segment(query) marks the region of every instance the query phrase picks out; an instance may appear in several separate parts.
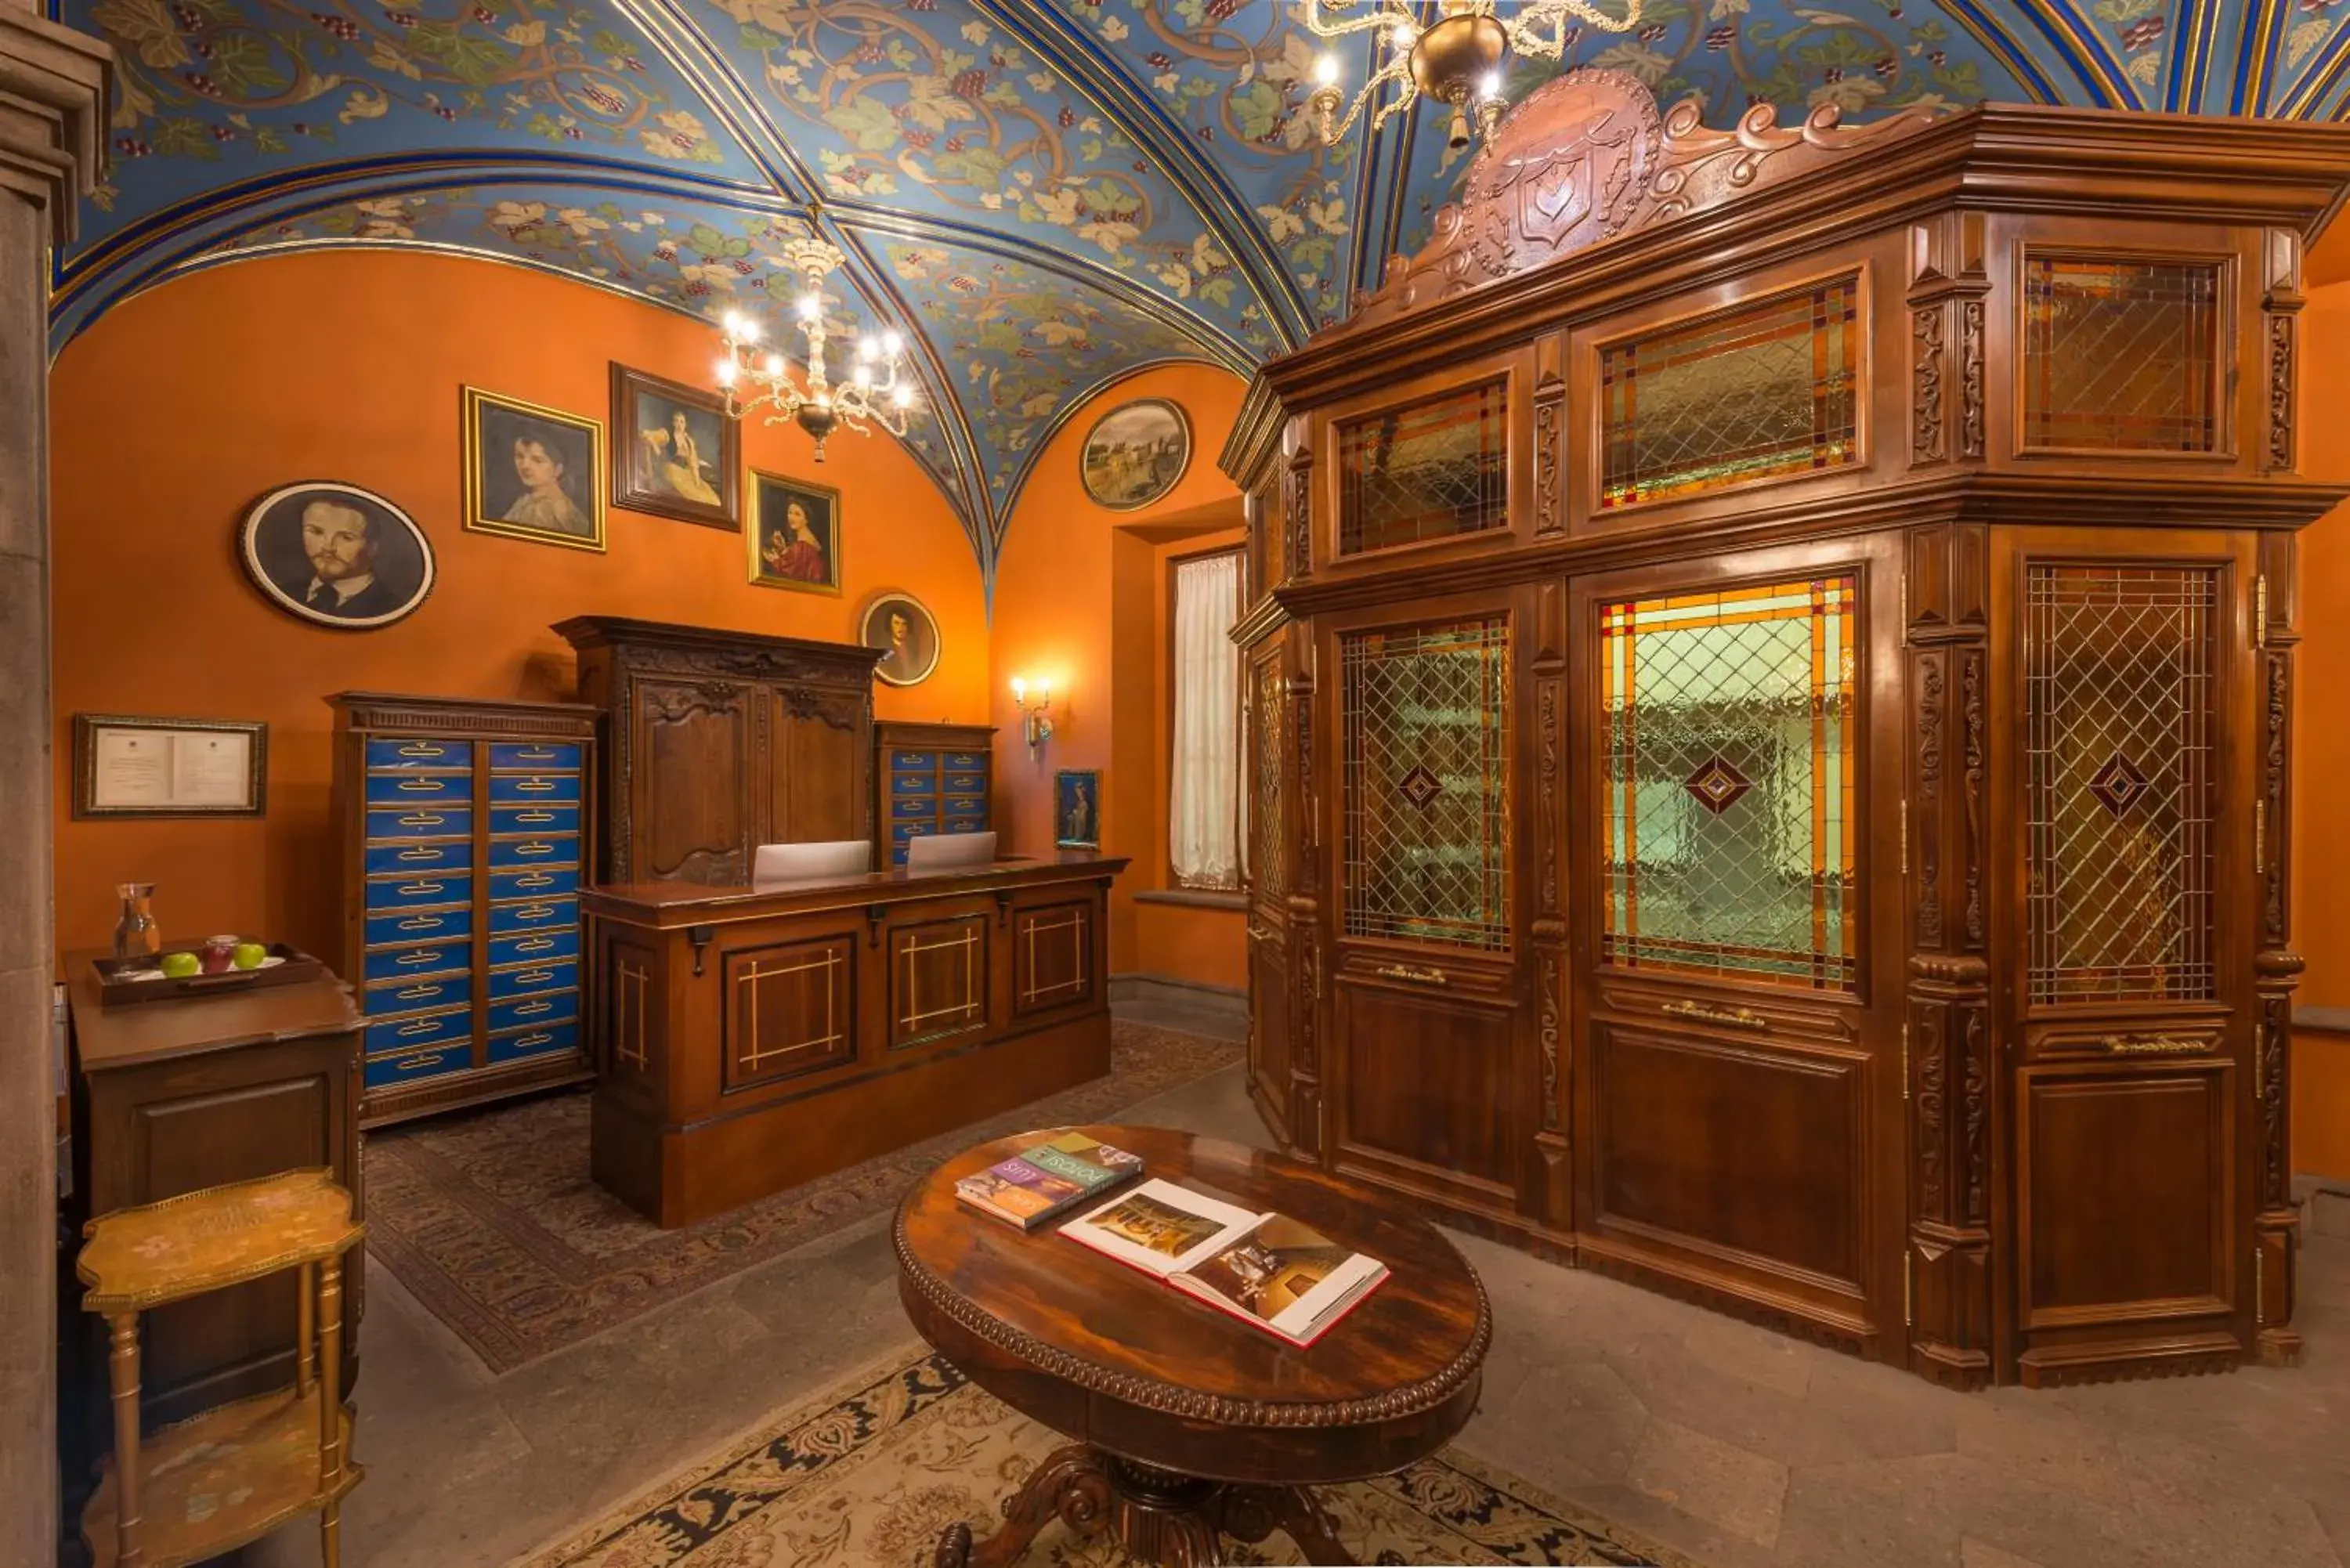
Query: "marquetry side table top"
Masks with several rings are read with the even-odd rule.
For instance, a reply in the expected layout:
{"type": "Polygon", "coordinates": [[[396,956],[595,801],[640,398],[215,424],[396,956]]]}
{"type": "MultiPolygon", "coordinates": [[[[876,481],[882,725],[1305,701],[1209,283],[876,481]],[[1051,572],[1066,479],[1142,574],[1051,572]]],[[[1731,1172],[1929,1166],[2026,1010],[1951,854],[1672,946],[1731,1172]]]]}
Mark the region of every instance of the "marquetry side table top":
{"type": "MultiPolygon", "coordinates": [[[[1077,1528],[1114,1528],[1138,1558],[1174,1564],[1221,1563],[1220,1535],[1259,1541],[1273,1529],[1286,1529],[1317,1563],[1345,1561],[1307,1488],[1389,1474],[1435,1452],[1464,1426],[1477,1401],[1492,1324],[1482,1284],[1457,1250],[1428,1223],[1355,1187],[1274,1153],[1167,1129],[1105,1125],[1077,1130],[1142,1156],[1147,1173],[1257,1210],[1276,1210],[1388,1264],[1391,1276],[1310,1347],[1302,1350],[1058,1234],[1054,1223],[1025,1234],[958,1203],[954,1182],[1066,1129],[1040,1129],[979,1146],[942,1163],[902,1200],[894,1227],[902,1300],[918,1331],[983,1389],[1072,1438],[1005,1508],[1010,1521],[995,1540],[965,1549],[972,1563],[1010,1563],[1055,1512],[1077,1528]]],[[[951,1532],[938,1561],[962,1563],[951,1532]]]]}

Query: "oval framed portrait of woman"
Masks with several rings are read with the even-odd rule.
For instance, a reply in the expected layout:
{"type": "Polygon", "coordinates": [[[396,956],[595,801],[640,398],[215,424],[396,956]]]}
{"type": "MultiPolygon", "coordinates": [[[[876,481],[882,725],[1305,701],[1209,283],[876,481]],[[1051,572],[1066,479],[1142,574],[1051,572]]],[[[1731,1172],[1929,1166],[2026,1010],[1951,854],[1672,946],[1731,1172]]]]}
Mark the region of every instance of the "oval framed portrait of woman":
{"type": "Polygon", "coordinates": [[[942,643],[936,622],[928,608],[910,594],[897,590],[883,590],[868,601],[858,618],[858,639],[865,646],[883,650],[876,670],[876,676],[889,685],[904,687],[915,685],[929,678],[938,666],[942,643]]]}
{"type": "Polygon", "coordinates": [[[396,623],[414,612],[435,586],[437,567],[431,543],[419,524],[395,503],[355,485],[313,480],[283,485],[263,495],[248,508],[239,526],[238,551],[247,574],[263,595],[289,614],[319,626],[351,630],[375,629],[396,623]]]}
{"type": "Polygon", "coordinates": [[[1191,434],[1186,416],[1179,405],[1160,398],[1129,401],[1102,416],[1087,434],[1081,455],[1082,480],[1087,495],[1098,505],[1116,510],[1130,510],[1155,503],[1171,491],[1186,471],[1191,452],[1191,434]]]}
{"type": "Polygon", "coordinates": [[[461,423],[463,451],[463,527],[468,530],[598,552],[607,549],[604,483],[605,436],[602,423],[466,386],[462,392],[461,423]]]}

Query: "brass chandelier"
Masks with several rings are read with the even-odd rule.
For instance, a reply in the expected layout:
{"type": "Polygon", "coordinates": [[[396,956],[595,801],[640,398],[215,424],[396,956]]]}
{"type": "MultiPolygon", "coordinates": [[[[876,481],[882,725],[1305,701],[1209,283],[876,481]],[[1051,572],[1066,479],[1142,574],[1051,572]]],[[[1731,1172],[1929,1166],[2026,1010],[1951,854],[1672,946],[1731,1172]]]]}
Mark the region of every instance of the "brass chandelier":
{"type": "Polygon", "coordinates": [[[766,422],[795,421],[814,439],[816,462],[824,462],[826,438],[839,425],[868,436],[872,423],[902,439],[913,400],[910,378],[903,380],[905,341],[898,330],[858,337],[849,379],[837,384],[829,378],[826,362],[827,330],[823,309],[822,283],[846,258],[837,247],[814,234],[792,239],[783,245],[783,260],[804,282],[795,307],[798,327],[806,342],[805,384],[779,349],[760,353],[761,327],[754,317],[730,310],[723,318],[723,349],[714,371],[730,418],[767,408],[766,422]],[[746,383],[757,390],[745,400],[738,400],[737,388],[746,383]]]}
{"type": "MultiPolygon", "coordinates": [[[[1324,52],[1315,62],[1315,88],[1307,99],[1324,144],[1338,142],[1385,88],[1409,81],[1417,91],[1451,109],[1448,144],[1455,150],[1466,147],[1474,134],[1489,130],[1503,109],[1503,62],[1513,50],[1526,57],[1561,59],[1577,23],[1614,34],[1628,31],[1639,23],[1643,0],[1623,0],[1623,16],[1608,16],[1581,0],[1532,0],[1504,16],[1497,0],[1435,0],[1433,21],[1424,21],[1427,10],[1409,0],[1305,0],[1305,24],[1316,36],[1331,40],[1366,32],[1378,32],[1388,47],[1384,60],[1347,102],[1338,88],[1339,64],[1335,53],[1324,52]]],[[[1412,103],[1412,93],[1397,92],[1374,110],[1373,131],[1412,103]]]]}

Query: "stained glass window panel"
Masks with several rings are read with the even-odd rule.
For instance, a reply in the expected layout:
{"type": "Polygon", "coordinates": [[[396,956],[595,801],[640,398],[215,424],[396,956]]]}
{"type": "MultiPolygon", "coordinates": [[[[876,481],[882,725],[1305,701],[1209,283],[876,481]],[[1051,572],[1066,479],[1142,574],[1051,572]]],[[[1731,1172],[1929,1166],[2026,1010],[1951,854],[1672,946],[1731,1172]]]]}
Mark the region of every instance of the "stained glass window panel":
{"type": "Polygon", "coordinates": [[[1496,379],[1342,422],[1338,428],[1341,552],[1349,554],[1503,527],[1507,524],[1506,381],[1496,379]]]}
{"type": "Polygon", "coordinates": [[[1615,602],[1602,607],[1601,659],[1607,750],[1603,962],[1621,969],[1658,969],[1834,991],[1852,990],[1856,973],[1855,888],[1857,823],[1855,809],[1856,579],[1842,576],[1706,593],[1615,602]]]}
{"type": "Polygon", "coordinates": [[[1609,508],[1848,464],[1858,460],[1858,278],[1849,275],[1650,336],[1607,346],[1600,352],[1604,465],[1600,506],[1609,508]]]}
{"type": "Polygon", "coordinates": [[[2210,452],[2216,449],[2215,365],[2219,350],[2219,265],[2033,254],[2025,263],[2025,445],[2108,450],[2210,452]]]}
{"type": "Polygon", "coordinates": [[[2080,565],[2032,565],[2025,584],[2027,941],[2030,999],[2036,1003],[2201,1000],[2212,997],[2213,758],[2219,573],[2213,568],[2080,565]]]}
{"type": "Polygon", "coordinates": [[[1506,805],[1509,741],[1509,626],[1503,617],[1427,627],[1346,634],[1340,643],[1342,677],[1343,901],[1347,934],[1492,949],[1506,948],[1509,939],[1510,826],[1506,805]]]}

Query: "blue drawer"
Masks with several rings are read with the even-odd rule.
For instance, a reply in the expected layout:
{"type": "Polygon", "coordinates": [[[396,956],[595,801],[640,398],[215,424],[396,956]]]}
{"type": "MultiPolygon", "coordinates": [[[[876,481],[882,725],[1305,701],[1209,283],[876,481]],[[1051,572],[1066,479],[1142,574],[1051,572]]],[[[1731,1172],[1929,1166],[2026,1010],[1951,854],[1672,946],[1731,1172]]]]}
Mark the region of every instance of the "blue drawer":
{"type": "Polygon", "coordinates": [[[370,739],[366,746],[366,766],[370,773],[396,770],[454,770],[470,774],[473,760],[471,742],[414,739],[370,739]]]}
{"type": "Polygon", "coordinates": [[[935,769],[937,763],[937,753],[929,752],[897,751],[890,753],[889,767],[897,770],[931,771],[935,769]]]}
{"type": "Polygon", "coordinates": [[[493,1003],[512,997],[577,990],[577,966],[575,960],[491,971],[487,994],[493,1003]]]}
{"type": "Polygon", "coordinates": [[[911,838],[933,833],[938,830],[931,822],[893,823],[891,830],[892,841],[903,842],[911,838]]]}
{"type": "Polygon", "coordinates": [[[486,1028],[492,1034],[521,1027],[541,1027],[553,1023],[576,1022],[578,1015],[578,996],[575,991],[528,995],[492,1003],[487,1010],[486,1028]]]}
{"type": "Polygon", "coordinates": [[[473,1051],[469,1043],[411,1054],[367,1060],[364,1069],[364,1083],[369,1089],[386,1088],[470,1069],[473,1064],[473,1051]]]}
{"type": "Polygon", "coordinates": [[[946,818],[942,831],[951,834],[963,834],[981,833],[988,830],[987,819],[983,815],[946,818]]]}
{"type": "Polygon", "coordinates": [[[576,894],[579,885],[579,873],[576,867],[497,870],[489,874],[489,897],[494,903],[515,899],[527,899],[536,901],[576,894]]]}
{"type": "Polygon", "coordinates": [[[541,804],[553,802],[577,803],[581,798],[581,781],[577,773],[566,774],[493,774],[490,783],[489,798],[494,804],[541,804]]]}
{"type": "Polygon", "coordinates": [[[405,981],[399,981],[375,985],[362,992],[364,1011],[370,1019],[401,1015],[469,1002],[472,995],[472,978],[469,972],[434,980],[405,981]]]}
{"type": "Polygon", "coordinates": [[[494,836],[530,835],[535,836],[577,834],[580,828],[581,808],[576,805],[498,805],[491,808],[489,831],[494,836]]]}
{"type": "Polygon", "coordinates": [[[944,811],[952,815],[985,814],[988,808],[987,796],[983,795],[951,796],[944,801],[944,811]]]}
{"type": "Polygon", "coordinates": [[[903,819],[926,817],[935,814],[937,801],[932,796],[896,798],[891,804],[893,818],[903,819]]]}
{"type": "Polygon", "coordinates": [[[492,1039],[489,1044],[489,1060],[494,1064],[520,1060],[575,1048],[577,1044],[578,1026],[575,1021],[492,1039]]]}
{"type": "Polygon", "coordinates": [[[472,932],[472,913],[470,907],[426,911],[394,911],[369,916],[365,923],[365,942],[370,948],[393,945],[409,945],[469,936],[472,932]]]}
{"type": "Polygon", "coordinates": [[[371,805],[424,805],[465,802],[472,794],[471,774],[370,774],[366,781],[366,797],[371,805]]]}
{"type": "Polygon", "coordinates": [[[416,876],[368,881],[364,896],[365,908],[370,911],[447,905],[465,905],[471,902],[473,883],[470,871],[461,875],[434,877],[416,876]]]}
{"type": "Polygon", "coordinates": [[[913,794],[934,794],[937,787],[935,775],[928,774],[896,774],[891,776],[890,788],[893,795],[899,796],[913,794]]]}
{"type": "Polygon", "coordinates": [[[394,875],[411,879],[419,876],[470,870],[473,848],[470,838],[430,843],[405,843],[397,839],[366,847],[363,868],[369,877],[394,875]]]}
{"type": "Polygon", "coordinates": [[[581,749],[578,744],[568,742],[494,742],[490,748],[491,767],[500,771],[577,771],[581,763],[581,749]]]}
{"type": "Polygon", "coordinates": [[[544,865],[577,865],[578,858],[578,841],[576,836],[491,840],[489,846],[489,864],[494,867],[544,865]]]}
{"type": "Polygon", "coordinates": [[[367,814],[367,837],[371,843],[421,838],[471,837],[473,815],[469,807],[462,805],[456,807],[422,807],[398,809],[370,809],[367,814]]]}
{"type": "Polygon", "coordinates": [[[988,765],[989,756],[984,753],[951,753],[944,755],[943,765],[950,770],[963,770],[983,768],[988,765]]]}
{"type": "Polygon", "coordinates": [[[906,866],[909,862],[909,850],[905,845],[899,844],[893,847],[891,854],[891,863],[896,866],[906,866]]]}
{"type": "Polygon", "coordinates": [[[365,1054],[370,1057],[397,1054],[470,1037],[472,1009],[461,1007],[446,1012],[369,1023],[365,1032],[365,1054]]]}
{"type": "Polygon", "coordinates": [[[511,932],[533,930],[551,927],[577,927],[578,917],[577,899],[570,897],[509,904],[494,904],[490,909],[488,930],[494,936],[511,932]]]}
{"type": "Polygon", "coordinates": [[[984,793],[988,787],[987,775],[983,773],[959,773],[947,775],[942,786],[948,793],[984,793]]]}
{"type": "Polygon", "coordinates": [[[576,925],[567,927],[492,938],[488,945],[488,963],[494,970],[510,965],[526,963],[542,963],[577,958],[580,948],[580,932],[576,925]]]}
{"type": "Polygon", "coordinates": [[[369,981],[462,971],[471,965],[471,943],[463,940],[417,948],[369,951],[364,958],[364,979],[369,981]]]}

